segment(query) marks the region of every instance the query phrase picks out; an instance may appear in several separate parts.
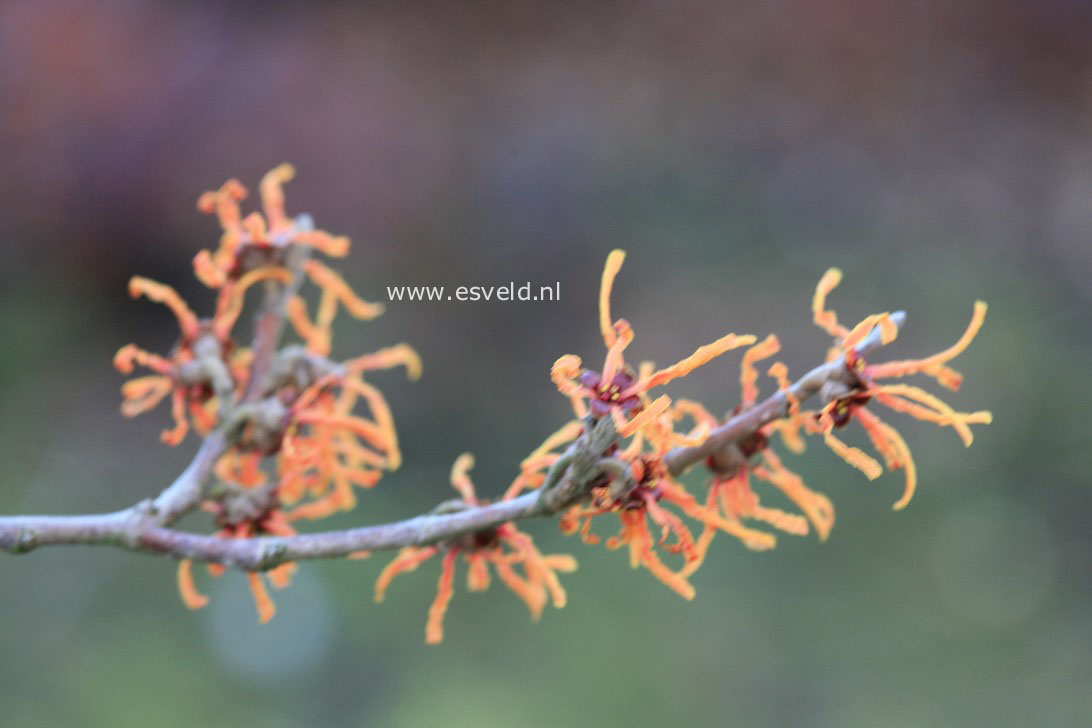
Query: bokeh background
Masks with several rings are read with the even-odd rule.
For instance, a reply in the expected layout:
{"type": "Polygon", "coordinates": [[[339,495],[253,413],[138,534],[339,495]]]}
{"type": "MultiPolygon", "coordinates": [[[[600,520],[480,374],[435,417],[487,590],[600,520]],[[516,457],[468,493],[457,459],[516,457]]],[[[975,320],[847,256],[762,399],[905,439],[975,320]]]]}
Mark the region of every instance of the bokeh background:
{"type": "MultiPolygon", "coordinates": [[[[477,453],[476,481],[487,496],[503,489],[520,459],[569,414],[547,378],[551,362],[569,351],[598,361],[595,291],[605,253],[619,245],[630,252],[613,301],[636,328],[635,356],[666,363],[725,332],[779,333],[794,373],[819,362],[828,340],[809,324],[810,290],[830,264],[847,275],[833,299],[845,319],[902,307],[911,317],[891,356],[936,352],[961,333],[976,297],[990,301],[988,324],[958,366],[968,377],[952,404],[996,413],[968,452],[951,433],[893,416],[917,454],[921,488],[905,512],[892,513],[902,474],[869,483],[817,445],[791,464],[834,500],[839,520],[828,543],[782,536],[778,550],[758,555],[720,537],[689,604],[614,553],[564,538],[550,521],[528,526],[543,549],[576,553],[582,569],[566,580],[571,604],[532,626],[522,605],[503,589],[454,598],[443,646],[426,648],[421,638],[438,565],[396,580],[386,604],[372,604],[372,583],[384,560],[306,564],[272,623],[259,627],[241,575],[203,583],[214,601],[191,614],[176,597],[172,562],[113,550],[51,549],[0,561],[0,722],[10,726],[289,725],[491,726],[616,725],[1079,725],[1092,715],[1092,605],[1089,438],[1092,284],[1092,8],[1083,2],[886,2],[316,3],[292,5],[3,0],[0,20],[0,511],[70,513],[116,509],[158,491],[186,463],[195,440],[170,450],[156,440],[166,412],[122,420],[111,354],[128,340],[166,351],[176,332],[165,309],[126,297],[126,279],[137,273],[175,284],[200,311],[211,299],[188,271],[193,253],[216,242],[216,222],[195,212],[196,195],[234,175],[253,186],[263,171],[286,159],[299,166],[288,204],[355,242],[342,271],[365,297],[383,300],[386,285],[561,284],[559,303],[394,303],[376,323],[342,322],[334,353],[346,357],[405,339],[423,354],[425,378],[408,385],[397,372],[379,376],[399,422],[407,464],[334,526],[372,523],[416,513],[449,496],[445,472],[460,451],[477,453]]],[[[738,358],[726,357],[671,389],[724,410],[735,403],[738,358]]]]}

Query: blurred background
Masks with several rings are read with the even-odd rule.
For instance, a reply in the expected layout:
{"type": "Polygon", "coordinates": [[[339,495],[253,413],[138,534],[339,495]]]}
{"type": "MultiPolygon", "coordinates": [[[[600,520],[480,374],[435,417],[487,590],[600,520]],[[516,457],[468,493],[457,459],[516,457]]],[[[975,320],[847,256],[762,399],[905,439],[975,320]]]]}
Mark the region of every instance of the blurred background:
{"type": "MultiPolygon", "coordinates": [[[[253,189],[262,172],[287,159],[299,167],[287,204],[355,242],[341,270],[363,297],[383,301],[387,285],[560,285],[560,302],[393,303],[376,323],[342,321],[334,345],[339,358],[408,340],[422,353],[426,375],[411,385],[397,372],[376,375],[397,416],[407,464],[331,527],[380,522],[417,513],[448,496],[447,469],[460,451],[476,452],[479,492],[498,495],[523,457],[570,413],[548,379],[549,365],[564,352],[600,362],[595,301],[602,261],[613,246],[628,250],[613,305],[637,330],[632,356],[669,363],[727,331],[779,334],[794,374],[820,362],[829,340],[809,323],[810,291],[827,266],[841,266],[847,278],[831,299],[844,320],[902,307],[911,315],[891,357],[934,353],[959,337],[977,297],[991,303],[986,328],[956,366],[968,376],[952,405],[995,412],[968,452],[950,432],[892,415],[916,454],[921,484],[910,507],[894,514],[901,473],[870,483],[816,444],[788,463],[835,502],[838,522],[828,542],[782,536],[777,550],[759,555],[719,537],[688,604],[618,554],[563,537],[551,521],[527,525],[543,550],[576,553],[582,568],[565,580],[571,604],[532,625],[522,604],[497,584],[486,596],[465,593],[461,576],[442,647],[424,647],[423,627],[439,564],[396,580],[384,605],[372,604],[373,579],[387,559],[305,564],[272,623],[259,627],[242,575],[200,581],[213,603],[193,614],[178,602],[173,562],[108,549],[57,548],[0,560],[0,721],[9,726],[290,725],[493,726],[620,725],[1082,725],[1092,713],[1092,598],[1088,429],[1092,252],[1092,7],[1082,2],[886,2],[316,3],[295,5],[3,0],[0,12],[0,513],[115,510],[159,491],[185,464],[197,445],[192,436],[175,450],[158,444],[166,408],[131,422],[121,418],[113,351],[128,341],[166,352],[177,333],[166,309],[125,295],[134,273],[174,284],[200,312],[212,298],[190,275],[190,259],[219,236],[215,221],[195,212],[196,195],[235,175],[253,189]]],[[[727,356],[670,389],[724,411],[737,401],[738,356],[727,356]]]]}

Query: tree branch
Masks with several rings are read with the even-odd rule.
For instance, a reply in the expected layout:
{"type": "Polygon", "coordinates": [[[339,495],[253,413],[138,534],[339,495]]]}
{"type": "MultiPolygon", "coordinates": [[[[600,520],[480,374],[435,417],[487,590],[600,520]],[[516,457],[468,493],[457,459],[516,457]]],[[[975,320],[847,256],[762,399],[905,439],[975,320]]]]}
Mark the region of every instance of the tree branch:
{"type": "MultiPolygon", "coordinates": [[[[388,524],[294,536],[228,539],[173,530],[168,525],[198,502],[212,465],[228,446],[229,436],[221,429],[208,436],[189,467],[158,498],[115,513],[73,516],[22,516],[0,517],[0,549],[21,554],[39,546],[65,544],[106,545],[253,570],[265,570],[288,561],[346,556],[362,550],[382,550],[430,544],[495,527],[505,522],[552,515],[585,497],[601,471],[587,462],[588,453],[602,454],[602,428],[587,428],[565,454],[565,472],[547,487],[508,500],[441,513],[431,513],[388,524]]],[[[763,425],[787,415],[791,395],[801,403],[819,393],[829,382],[853,388],[858,385],[843,356],[810,370],[785,392],[780,392],[734,416],[713,430],[702,445],[673,449],[663,459],[671,474],[676,475],[755,434],[763,425]]],[[[857,354],[866,356],[883,345],[877,328],[856,347],[857,354]]],[[[281,324],[259,322],[259,337],[279,334],[281,324]]],[[[901,327],[906,313],[896,311],[891,320],[901,327]]],[[[608,423],[609,437],[615,437],[609,417],[599,421],[608,423]]],[[[272,360],[264,365],[267,372],[272,360]]]]}
{"type": "MultiPolygon", "coordinates": [[[[251,348],[254,354],[251,364],[247,390],[241,400],[226,408],[223,424],[205,438],[190,464],[176,480],[151,502],[150,514],[158,525],[168,526],[197,506],[202,498],[209,477],[216,462],[230,447],[234,439],[238,425],[231,413],[241,405],[253,403],[265,395],[274,364],[276,351],[283,331],[286,305],[289,298],[297,292],[303,281],[303,268],[311,250],[304,246],[296,246],[290,250],[285,264],[292,273],[292,281],[283,287],[272,281],[266,283],[263,301],[256,321],[251,348]]],[[[308,231],[314,228],[309,215],[301,215],[296,218],[296,229],[308,231]]],[[[221,402],[231,401],[222,397],[221,402]]]]}
{"type": "Polygon", "coordinates": [[[149,514],[159,525],[168,526],[197,505],[216,461],[230,448],[230,438],[225,428],[219,428],[206,436],[191,462],[175,481],[150,502],[149,514]]]}
{"type": "MultiPolygon", "coordinates": [[[[814,368],[794,383],[787,392],[779,392],[714,429],[706,439],[698,446],[676,449],[668,453],[663,460],[674,475],[682,472],[732,443],[741,442],[765,424],[787,415],[790,402],[790,395],[801,403],[818,393],[824,384],[833,381],[842,383],[852,388],[856,384],[853,380],[847,381],[846,357],[842,356],[832,361],[814,368]]],[[[881,332],[878,326],[854,348],[858,356],[865,357],[882,346],[881,332]]],[[[891,314],[892,320],[899,329],[905,322],[906,314],[903,310],[891,314]]]]}
{"type": "MultiPolygon", "coordinates": [[[[303,282],[305,264],[310,255],[310,248],[303,246],[291,246],[284,264],[292,273],[292,281],[281,288],[273,280],[266,283],[265,299],[256,323],[252,350],[254,354],[248,386],[242,402],[255,402],[267,393],[269,379],[284,326],[286,306],[289,299],[296,294],[303,282]]],[[[304,232],[313,230],[313,223],[309,215],[300,215],[295,220],[295,229],[304,232]]]]}

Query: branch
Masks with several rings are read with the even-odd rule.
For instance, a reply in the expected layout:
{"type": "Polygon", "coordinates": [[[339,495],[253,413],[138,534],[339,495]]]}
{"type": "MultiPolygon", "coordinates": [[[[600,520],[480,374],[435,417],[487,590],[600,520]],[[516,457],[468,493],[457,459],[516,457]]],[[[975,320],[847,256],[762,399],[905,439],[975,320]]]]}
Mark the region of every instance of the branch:
{"type": "MultiPolygon", "coordinates": [[[[789,394],[801,403],[818,393],[825,384],[832,381],[854,386],[855,382],[845,381],[847,372],[845,357],[841,356],[832,361],[814,368],[794,383],[787,392],[778,392],[714,429],[706,439],[698,446],[676,449],[666,454],[664,460],[670,471],[676,475],[733,443],[740,443],[764,425],[787,415],[790,401],[789,394]]],[[[882,346],[881,330],[877,326],[854,348],[858,356],[866,357],[882,346]]],[[[906,314],[903,310],[891,314],[892,321],[900,328],[905,322],[906,314]]]]}
{"type": "MultiPolygon", "coordinates": [[[[256,324],[252,350],[254,354],[248,386],[242,401],[247,403],[257,401],[266,393],[270,374],[284,326],[287,301],[298,292],[304,278],[303,267],[310,255],[310,248],[303,246],[294,246],[289,249],[285,265],[292,273],[292,281],[280,289],[275,281],[266,282],[265,299],[256,324]]],[[[300,215],[295,220],[295,229],[304,232],[312,230],[314,226],[309,215],[300,215]]]]}
{"type": "MultiPolygon", "coordinates": [[[[177,479],[151,502],[151,513],[159,525],[168,526],[199,504],[209,477],[216,462],[231,446],[241,421],[231,415],[243,405],[252,404],[264,396],[273,368],[277,347],[283,331],[287,301],[297,292],[303,281],[303,268],[311,249],[296,245],[290,252],[285,264],[292,273],[292,281],[283,287],[272,281],[266,283],[263,301],[256,321],[252,344],[253,358],[251,363],[247,389],[240,401],[227,408],[224,424],[205,438],[190,464],[177,479]]],[[[306,232],[314,228],[309,216],[301,215],[295,219],[297,228],[306,232]]]]}
{"type": "Polygon", "coordinates": [[[219,428],[206,436],[191,462],[175,481],[150,502],[148,510],[158,524],[168,526],[195,507],[200,500],[206,484],[216,462],[229,448],[231,440],[225,428],[219,428]]]}
{"type": "MultiPolygon", "coordinates": [[[[69,544],[105,545],[252,570],[265,570],[288,561],[346,556],[357,551],[394,549],[443,542],[467,533],[491,529],[505,522],[552,515],[585,497],[598,476],[603,472],[597,461],[603,451],[602,437],[616,437],[609,416],[600,420],[604,427],[588,428],[563,456],[564,474],[547,478],[547,487],[511,499],[451,512],[427,514],[401,521],[368,527],[295,536],[230,539],[178,531],[167,527],[200,492],[212,464],[227,445],[226,435],[218,430],[206,439],[193,462],[158,498],[119,512],[97,515],[0,517],[0,549],[19,554],[44,545],[69,544]]],[[[675,449],[666,454],[663,460],[672,474],[677,476],[699,462],[749,438],[763,426],[787,414],[790,401],[787,392],[778,392],[717,426],[701,445],[675,449]]],[[[843,356],[810,370],[787,390],[801,403],[819,393],[825,385],[833,383],[851,387],[857,386],[843,356]]],[[[877,328],[856,347],[857,354],[866,356],[883,345],[877,328]]],[[[280,324],[259,325],[259,331],[280,331],[280,324]]],[[[897,311],[891,318],[901,327],[906,313],[897,311]]]]}
{"type": "MultiPolygon", "coordinates": [[[[230,449],[242,421],[231,414],[242,405],[254,403],[265,395],[284,325],[286,302],[299,288],[303,281],[303,267],[311,251],[306,246],[294,246],[285,263],[294,276],[286,287],[268,281],[255,326],[252,348],[254,355],[250,370],[248,388],[241,400],[227,408],[223,424],[205,437],[190,463],[177,478],[154,499],[143,501],[127,509],[102,515],[0,517],[0,548],[16,554],[47,544],[107,544],[140,550],[137,534],[143,527],[160,526],[164,530],[199,504],[214,466],[221,456],[230,449]]],[[[300,215],[295,220],[296,229],[306,231],[314,229],[310,216],[300,215]]]]}

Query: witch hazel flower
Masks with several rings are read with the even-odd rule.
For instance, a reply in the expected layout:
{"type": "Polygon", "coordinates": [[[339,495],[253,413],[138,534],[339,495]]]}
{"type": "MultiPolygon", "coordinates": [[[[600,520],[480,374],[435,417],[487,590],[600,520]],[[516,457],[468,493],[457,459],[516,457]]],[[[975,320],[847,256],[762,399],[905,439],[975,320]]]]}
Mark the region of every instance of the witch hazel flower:
{"type": "MultiPolygon", "coordinates": [[[[510,521],[492,528],[471,532],[457,539],[432,545],[406,547],[383,569],[375,585],[375,598],[377,602],[383,601],[390,583],[399,574],[417,569],[420,565],[438,554],[442,554],[442,565],[435,598],[429,610],[426,626],[426,643],[435,644],[443,640],[443,620],[453,595],[456,564],[461,554],[467,566],[467,590],[474,592],[486,591],[491,584],[490,565],[504,584],[526,604],[533,620],[538,620],[545,606],[551,601],[556,608],[564,607],[568,600],[556,573],[576,571],[577,565],[573,556],[560,554],[544,555],[537,549],[529,535],[521,531],[510,521]]],[[[443,502],[434,512],[442,513],[481,505],[469,476],[474,460],[472,454],[464,453],[457,458],[451,470],[451,483],[461,499],[443,502]]]]}
{"type": "Polygon", "coordinates": [[[775,547],[774,531],[801,536],[813,530],[824,541],[834,525],[834,507],[827,496],[810,488],[801,476],[789,469],[769,445],[776,434],[794,454],[804,451],[804,434],[821,435],[828,448],[873,479],[884,469],[873,457],[833,435],[853,418],[860,421],[889,469],[905,468],[908,483],[895,508],[902,508],[913,493],[917,475],[910,452],[899,433],[864,406],[871,401],[954,430],[970,445],[970,424],[990,422],[989,412],[960,413],[921,388],[901,383],[877,383],[878,379],[923,373],[954,389],[962,379],[947,363],[965,348],[982,324],[986,304],[977,303],[970,327],[955,346],[929,358],[870,365],[857,349],[867,338],[877,336],[883,345],[896,337],[900,314],[872,314],[851,329],[840,326],[834,313],[825,309],[825,298],[841,276],[835,269],[822,278],[812,303],[815,321],[837,339],[827,358],[844,362],[845,371],[829,374],[819,393],[825,404],[819,411],[803,410],[795,396],[785,363],[776,360],[765,370],[783,394],[787,412],[743,437],[711,452],[706,463],[713,476],[703,501],[690,494],[666,465],[671,448],[699,447],[714,430],[758,405],[760,364],[780,351],[780,340],[772,334],[761,341],[752,336],[729,335],[664,371],[644,363],[636,373],[624,363],[622,353],[634,337],[628,322],[610,317],[609,294],[623,257],[618,250],[609,257],[600,289],[600,326],[608,352],[602,373],[585,370],[576,356],[561,357],[551,372],[558,390],[572,399],[575,413],[587,423],[610,418],[618,437],[630,439],[610,446],[601,455],[599,480],[592,483],[587,500],[571,507],[561,518],[565,532],[579,532],[587,543],[600,542],[591,525],[597,517],[614,512],[621,521],[621,532],[606,541],[610,548],[628,547],[632,566],[643,566],[686,599],[695,594],[688,579],[703,563],[715,533],[724,531],[755,551],[775,547]],[[738,345],[750,345],[740,361],[740,404],[722,420],[711,414],[701,403],[662,396],[650,403],[647,391],[738,345]],[[752,483],[764,481],[790,503],[798,512],[764,504],[752,483]],[[666,565],[656,551],[682,556],[681,566],[674,569],[666,565]],[[685,519],[703,526],[696,540],[685,519]]]}
{"type": "MultiPolygon", "coordinates": [[[[774,545],[773,535],[743,524],[746,519],[788,534],[807,535],[810,525],[824,541],[834,524],[834,508],[827,496],[809,489],[799,475],[788,469],[770,445],[776,434],[790,451],[799,454],[805,450],[804,434],[819,435],[833,452],[873,480],[884,471],[880,462],[858,448],[848,445],[832,433],[858,420],[889,470],[904,469],[907,479],[902,497],[894,504],[896,509],[904,508],[916,490],[917,473],[908,445],[895,428],[883,421],[866,405],[873,401],[922,420],[953,428],[968,447],[973,439],[969,425],[990,423],[992,416],[987,410],[962,414],[922,388],[900,383],[880,383],[876,380],[925,373],[950,389],[958,389],[963,377],[946,364],[965,349],[983,324],[987,304],[977,301],[969,327],[956,344],[935,355],[918,359],[869,365],[857,347],[878,328],[881,344],[890,343],[899,333],[895,313],[871,314],[851,329],[838,324],[836,313],[826,308],[826,296],[841,281],[841,271],[831,268],[820,280],[812,301],[813,320],[836,340],[826,359],[844,361],[846,377],[827,380],[819,394],[827,403],[819,410],[802,410],[791,389],[786,364],[775,361],[766,371],[786,397],[788,408],[787,416],[765,425],[749,437],[710,458],[707,465],[713,473],[706,504],[741,529],[733,534],[751,548],[768,548],[774,545]],[[751,483],[756,478],[774,486],[800,510],[800,515],[762,505],[751,483]]],[[[741,404],[731,414],[747,410],[758,401],[759,362],[776,354],[781,346],[776,336],[772,335],[746,352],[741,365],[741,404]]],[[[721,423],[697,403],[687,403],[686,413],[708,431],[721,423]]],[[[709,523],[698,540],[699,566],[717,529],[709,523]]]]}
{"type": "Polygon", "coordinates": [[[354,508],[356,504],[355,487],[367,489],[376,486],[384,472],[397,470],[402,460],[392,413],[380,390],[364,379],[364,372],[403,366],[412,381],[420,376],[421,364],[416,352],[404,344],[344,362],[335,371],[320,377],[296,395],[289,406],[284,434],[279,446],[277,469],[279,480],[277,492],[280,502],[290,509],[286,512],[288,520],[317,519],[354,508]],[[360,402],[365,404],[371,417],[357,415],[360,402]]]}
{"type": "MultiPolygon", "coordinates": [[[[334,258],[346,257],[351,246],[348,238],[314,229],[310,216],[289,217],[286,212],[283,185],[295,176],[292,165],[282,164],[265,175],[259,185],[262,212],[255,211],[243,216],[240,203],[247,197],[247,191],[237,179],[228,180],[218,190],[205,192],[198,200],[198,210],[216,215],[222,229],[220,244],[215,251],[201,250],[193,261],[195,275],[210,288],[225,288],[255,270],[274,268],[287,271],[289,253],[312,250],[334,258]]],[[[356,318],[370,321],[383,313],[383,304],[366,302],[358,297],[340,275],[316,259],[306,257],[298,263],[302,271],[322,292],[314,321],[309,317],[304,299],[295,294],[286,303],[288,318],[311,352],[324,356],[329,355],[331,346],[331,327],[339,305],[356,318]]]]}
{"type": "Polygon", "coordinates": [[[560,357],[551,368],[551,376],[560,393],[570,398],[575,413],[580,419],[590,413],[595,419],[608,414],[614,421],[618,432],[622,436],[632,435],[645,423],[668,408],[671,400],[664,394],[651,403],[646,396],[649,390],[686,375],[729,350],[754,343],[755,336],[730,333],[711,343],[698,348],[693,354],[668,367],[656,370],[648,369],[639,377],[625,362],[623,352],[634,339],[634,331],[625,319],[612,320],[609,300],[614,281],[625,258],[625,252],[617,249],[609,254],[602,276],[599,297],[599,317],[600,329],[607,351],[602,369],[598,372],[584,368],[579,357],[571,354],[560,357]]]}
{"type": "Polygon", "coordinates": [[[196,277],[211,288],[218,288],[256,268],[268,266],[285,266],[287,251],[293,246],[307,246],[330,257],[341,258],[348,254],[350,246],[349,238],[314,229],[310,216],[289,217],[286,213],[283,186],[295,176],[295,168],[289,164],[282,164],[266,174],[258,185],[262,211],[255,211],[243,216],[240,203],[248,197],[248,190],[236,179],[229,179],[219,189],[205,192],[198,198],[197,207],[200,212],[216,216],[223,231],[216,251],[202,250],[195,256],[193,264],[196,277]]]}
{"type": "Polygon", "coordinates": [[[284,280],[286,276],[270,269],[260,269],[251,272],[219,297],[216,313],[209,319],[199,319],[173,287],[141,277],[131,279],[128,290],[133,298],[143,296],[167,306],[178,320],[181,336],[167,357],[146,351],[135,344],[124,345],[114,356],[114,367],[124,374],[131,374],[137,365],[149,369],[154,374],[133,378],[122,386],[122,414],[129,418],[153,409],[170,394],[174,427],[163,432],[161,438],[166,444],[177,445],[185,438],[191,421],[199,434],[207,434],[219,423],[221,410],[230,405],[247,384],[250,350],[237,346],[230,335],[242,309],[242,301],[248,288],[262,280],[276,279],[284,280]]]}
{"type": "MultiPolygon", "coordinates": [[[[271,505],[259,506],[258,511],[235,520],[231,514],[233,510],[220,503],[205,502],[205,509],[214,515],[221,527],[216,536],[223,539],[248,539],[265,535],[288,537],[295,536],[296,532],[279,509],[271,505]]],[[[285,562],[263,573],[248,571],[246,577],[261,624],[269,621],[276,615],[276,606],[266,587],[266,581],[277,590],[288,587],[298,566],[293,562],[285,562]]],[[[194,610],[203,608],[209,604],[209,598],[198,589],[195,582],[192,563],[189,559],[182,559],[179,563],[177,574],[177,585],[184,605],[194,610]]],[[[226,571],[221,564],[208,564],[207,569],[210,576],[219,577],[226,571]]],[[[243,496],[242,499],[254,504],[255,499],[243,496]]]]}
{"type": "Polygon", "coordinates": [[[940,385],[953,391],[958,390],[964,380],[960,373],[948,366],[949,362],[963,352],[975,337],[986,319],[987,303],[975,301],[971,319],[965,331],[956,343],[939,353],[923,358],[871,364],[856,352],[857,345],[876,328],[880,328],[882,341],[887,344],[897,336],[898,329],[889,313],[871,314],[850,330],[838,323],[836,313],[826,308],[826,297],[841,280],[841,271],[831,267],[818,283],[812,306],[814,322],[838,341],[829,356],[844,356],[848,372],[855,380],[853,388],[832,386],[820,394],[829,401],[817,412],[798,414],[796,420],[810,432],[822,434],[827,445],[836,453],[872,480],[884,470],[878,461],[858,449],[847,446],[832,434],[834,430],[844,428],[853,420],[861,424],[872,444],[890,470],[901,469],[905,472],[905,490],[893,507],[897,510],[904,508],[914,495],[917,483],[917,472],[909,447],[899,432],[878,417],[867,405],[874,401],[890,409],[942,427],[951,427],[967,448],[974,442],[970,424],[989,424],[993,419],[990,411],[958,412],[934,394],[914,385],[880,381],[919,374],[934,378],[940,385]]]}
{"type": "MultiPolygon", "coordinates": [[[[760,431],[706,464],[713,473],[699,518],[704,524],[703,531],[696,541],[697,558],[686,567],[686,573],[693,573],[703,563],[714,536],[719,531],[734,537],[751,550],[762,551],[776,547],[776,538],[772,533],[746,524],[752,521],[792,535],[803,536],[809,534],[809,517],[762,504],[759,494],[752,488],[752,479],[756,477],[772,485],[809,516],[821,539],[825,538],[833,522],[833,510],[825,496],[809,489],[800,477],[786,468],[768,447],[768,437],[760,431]]],[[[690,417],[696,425],[693,429],[708,432],[722,423],[699,403],[681,399],[674,413],[676,418],[690,417]]],[[[749,375],[748,368],[755,357],[744,357],[744,379],[749,375]]]]}

